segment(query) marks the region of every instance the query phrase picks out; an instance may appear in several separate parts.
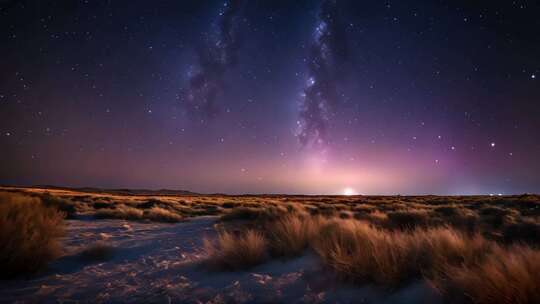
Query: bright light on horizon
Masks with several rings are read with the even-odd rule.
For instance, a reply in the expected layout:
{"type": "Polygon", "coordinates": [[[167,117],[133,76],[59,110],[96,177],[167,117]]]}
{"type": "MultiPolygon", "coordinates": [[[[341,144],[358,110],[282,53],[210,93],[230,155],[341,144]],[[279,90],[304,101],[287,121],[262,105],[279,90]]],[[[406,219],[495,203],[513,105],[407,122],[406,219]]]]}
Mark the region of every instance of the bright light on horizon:
{"type": "Polygon", "coordinates": [[[345,188],[343,192],[343,195],[347,196],[351,196],[356,194],[355,190],[351,188],[345,188]]]}

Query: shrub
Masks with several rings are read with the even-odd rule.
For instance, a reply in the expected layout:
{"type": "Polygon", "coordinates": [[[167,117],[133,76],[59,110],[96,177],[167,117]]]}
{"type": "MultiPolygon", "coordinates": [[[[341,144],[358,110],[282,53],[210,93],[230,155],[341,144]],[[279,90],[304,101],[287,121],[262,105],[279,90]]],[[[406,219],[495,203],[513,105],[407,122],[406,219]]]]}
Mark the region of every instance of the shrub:
{"type": "Polygon", "coordinates": [[[218,236],[217,243],[213,243],[207,239],[204,240],[204,247],[208,257],[207,264],[212,268],[222,270],[233,270],[246,269],[264,262],[267,258],[267,242],[262,233],[252,230],[248,230],[238,235],[228,232],[221,232],[218,236]]]}
{"type": "Polygon", "coordinates": [[[480,223],[478,214],[471,210],[461,207],[442,206],[434,209],[435,213],[440,215],[442,221],[454,228],[470,233],[474,233],[477,228],[478,224],[480,223]]]}
{"type": "Polygon", "coordinates": [[[388,221],[388,217],[387,214],[382,212],[378,210],[376,210],[368,214],[367,219],[369,221],[375,224],[377,224],[382,225],[388,221]]]}
{"type": "Polygon", "coordinates": [[[155,207],[160,207],[158,206],[165,204],[161,201],[153,198],[150,198],[145,202],[138,204],[138,206],[137,207],[141,209],[149,209],[155,207]]]}
{"type": "Polygon", "coordinates": [[[244,220],[254,221],[255,220],[261,221],[274,220],[279,218],[287,213],[287,209],[283,208],[270,206],[258,208],[248,207],[240,207],[232,209],[230,212],[226,213],[219,218],[223,221],[244,220]]]}
{"type": "Polygon", "coordinates": [[[178,214],[163,208],[158,207],[154,207],[152,208],[144,211],[143,216],[146,219],[163,222],[178,222],[182,220],[183,218],[182,216],[178,214]]]}
{"type": "Polygon", "coordinates": [[[488,206],[482,208],[478,210],[481,220],[485,223],[495,228],[499,228],[508,222],[511,222],[513,218],[520,214],[515,210],[505,209],[500,207],[494,206],[488,206]]]}
{"type": "Polygon", "coordinates": [[[371,205],[363,204],[365,203],[360,203],[360,204],[352,206],[352,210],[358,212],[370,212],[374,211],[375,207],[371,205]]]}
{"type": "Polygon", "coordinates": [[[503,235],[505,243],[524,243],[535,246],[540,246],[540,223],[530,218],[522,218],[519,222],[515,223],[510,223],[505,226],[503,230],[503,235]]]}
{"type": "Polygon", "coordinates": [[[182,216],[172,211],[159,207],[153,207],[149,209],[143,210],[125,205],[122,204],[113,209],[100,209],[96,211],[95,216],[98,218],[123,219],[126,220],[147,220],[161,222],[180,222],[183,218],[182,216]]]}
{"type": "Polygon", "coordinates": [[[39,198],[7,193],[0,193],[0,258],[1,278],[11,278],[20,275],[31,274],[45,267],[47,263],[59,256],[61,252],[60,245],[58,238],[63,235],[64,231],[63,221],[64,217],[63,213],[54,208],[45,206],[40,202],[39,198]]]}
{"type": "Polygon", "coordinates": [[[426,227],[430,219],[430,215],[427,211],[423,210],[404,210],[400,211],[387,212],[388,219],[387,223],[392,226],[399,229],[413,229],[417,227],[426,227]]]}
{"type": "Polygon", "coordinates": [[[50,207],[56,208],[66,214],[68,218],[73,218],[76,214],[77,210],[74,202],[68,199],[66,199],[48,194],[49,193],[45,193],[41,195],[38,197],[42,200],[41,201],[45,206],[50,207]]]}
{"type": "Polygon", "coordinates": [[[264,212],[262,208],[240,207],[239,207],[232,209],[230,212],[226,213],[219,218],[223,221],[242,220],[254,220],[256,219],[264,212]]]}
{"type": "Polygon", "coordinates": [[[193,206],[190,208],[184,211],[185,212],[191,216],[197,216],[214,215],[222,213],[222,209],[216,205],[204,204],[201,203],[193,206]]]}
{"type": "Polygon", "coordinates": [[[121,204],[116,207],[117,208],[111,209],[99,209],[94,215],[98,218],[125,219],[126,220],[139,220],[143,218],[144,211],[121,204]]]}
{"type": "Polygon", "coordinates": [[[497,206],[488,206],[490,205],[482,207],[478,210],[479,214],[483,216],[494,216],[500,218],[511,213],[511,211],[497,206]]]}
{"type": "Polygon", "coordinates": [[[460,208],[455,206],[450,206],[452,205],[448,206],[442,206],[434,208],[434,211],[446,217],[451,217],[456,216],[460,214],[460,208]]]}

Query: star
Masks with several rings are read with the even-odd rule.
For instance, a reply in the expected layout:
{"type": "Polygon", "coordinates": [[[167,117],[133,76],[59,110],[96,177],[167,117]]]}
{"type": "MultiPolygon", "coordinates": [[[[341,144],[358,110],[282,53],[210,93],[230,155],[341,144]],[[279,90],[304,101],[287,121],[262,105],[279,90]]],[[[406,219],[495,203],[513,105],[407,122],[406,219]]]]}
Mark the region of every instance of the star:
{"type": "Polygon", "coordinates": [[[495,147],[496,146],[495,142],[491,142],[490,145],[491,147],[495,147]]]}

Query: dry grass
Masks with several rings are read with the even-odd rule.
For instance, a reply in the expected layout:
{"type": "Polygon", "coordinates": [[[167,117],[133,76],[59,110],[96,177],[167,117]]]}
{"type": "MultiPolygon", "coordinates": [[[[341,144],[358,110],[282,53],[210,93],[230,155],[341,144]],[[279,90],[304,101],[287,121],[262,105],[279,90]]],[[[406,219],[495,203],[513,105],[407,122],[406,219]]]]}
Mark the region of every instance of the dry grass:
{"type": "Polygon", "coordinates": [[[418,229],[406,231],[391,231],[374,228],[363,222],[347,220],[336,220],[323,227],[318,235],[314,248],[325,264],[335,271],[341,277],[347,280],[362,283],[375,283],[386,286],[397,286],[420,278],[424,275],[431,275],[438,271],[438,266],[444,264],[470,264],[477,260],[482,253],[489,247],[489,243],[480,236],[467,236],[449,228],[418,229]]]}
{"type": "MultiPolygon", "coordinates": [[[[352,197],[332,196],[221,196],[141,194],[137,191],[119,192],[83,192],[63,189],[34,189],[8,188],[9,191],[23,192],[32,196],[33,205],[45,205],[63,210],[73,216],[87,214],[102,218],[172,222],[203,215],[218,215],[224,227],[235,225],[240,232],[221,232],[215,241],[205,240],[205,249],[208,254],[208,265],[215,269],[224,270],[245,269],[267,261],[271,257],[289,257],[301,255],[307,250],[313,250],[325,265],[345,280],[362,284],[371,283],[392,288],[417,280],[427,280],[452,302],[495,303],[539,303],[540,245],[540,195],[528,195],[495,197],[479,196],[356,196],[352,197]]],[[[24,246],[6,240],[20,234],[29,240],[42,232],[28,232],[26,227],[38,225],[51,226],[44,220],[28,220],[29,216],[57,218],[46,214],[57,211],[36,211],[40,208],[21,208],[29,211],[18,211],[23,215],[15,220],[4,211],[0,212],[1,228],[0,233],[2,266],[7,263],[8,247],[19,246],[21,252],[26,252],[16,264],[25,266],[24,259],[34,262],[33,251],[42,257],[48,256],[35,249],[29,249],[28,241],[20,241],[24,246]],[[14,225],[5,221],[17,221],[14,225]]],[[[7,270],[13,273],[27,272],[25,269],[7,270]]],[[[45,234],[56,235],[48,227],[45,234]]],[[[105,251],[97,247],[96,256],[105,251]]],[[[39,248],[48,248],[40,243],[39,248]]]]}
{"type": "Polygon", "coordinates": [[[419,227],[426,227],[435,222],[434,220],[435,218],[427,210],[419,209],[417,210],[413,209],[411,210],[405,210],[393,211],[386,213],[388,220],[386,223],[390,227],[401,229],[413,229],[419,227]]]}
{"type": "Polygon", "coordinates": [[[220,219],[223,221],[244,220],[253,221],[257,221],[262,222],[275,220],[283,216],[288,213],[294,212],[296,210],[291,210],[284,206],[277,207],[273,205],[267,205],[261,204],[258,208],[250,207],[238,207],[231,210],[221,216],[220,219]]]}
{"type": "Polygon", "coordinates": [[[502,231],[503,239],[505,243],[512,243],[529,244],[533,246],[538,248],[540,245],[540,220],[526,217],[521,217],[519,221],[510,222],[506,224],[502,231]]]}
{"type": "Polygon", "coordinates": [[[65,213],[68,218],[69,218],[73,217],[76,213],[77,209],[75,203],[67,199],[54,196],[47,193],[38,196],[42,203],[46,206],[55,208],[65,213]]]}
{"type": "Polygon", "coordinates": [[[152,207],[149,209],[139,209],[131,206],[123,205],[118,205],[114,208],[99,209],[95,213],[95,217],[100,218],[118,219],[131,220],[146,220],[158,222],[178,222],[182,221],[183,217],[175,212],[159,207],[152,207]]]}
{"type": "Polygon", "coordinates": [[[433,285],[455,302],[471,302],[481,304],[517,304],[540,303],[540,251],[521,246],[517,246],[506,249],[498,246],[481,262],[470,265],[445,266],[442,272],[431,281],[433,285]]]}
{"type": "MultiPolygon", "coordinates": [[[[433,276],[441,271],[439,265],[471,265],[480,260],[483,254],[490,251],[491,243],[478,234],[470,235],[445,227],[405,230],[385,230],[371,226],[367,223],[350,219],[330,219],[318,216],[313,217],[302,214],[290,214],[264,226],[264,233],[257,235],[257,242],[247,238],[245,233],[238,236],[228,232],[220,234],[217,247],[206,240],[210,260],[219,265],[231,265],[220,268],[236,269],[244,264],[238,260],[247,258],[246,264],[253,265],[251,256],[267,256],[263,251],[267,248],[273,256],[282,257],[298,256],[310,247],[320,256],[324,264],[335,271],[339,276],[346,280],[364,283],[375,283],[386,286],[396,286],[426,276],[433,276]],[[251,248],[256,248],[259,254],[252,254],[251,248]]],[[[255,230],[247,230],[252,238],[255,230]]],[[[259,259],[257,263],[264,261],[259,259]]]]}
{"type": "Polygon", "coordinates": [[[226,213],[219,218],[223,221],[244,220],[255,220],[259,218],[264,212],[265,211],[261,208],[238,207],[233,209],[232,209],[226,213]]]}
{"type": "Polygon", "coordinates": [[[377,228],[366,222],[348,219],[312,217],[301,214],[290,214],[264,226],[264,234],[251,229],[237,235],[227,232],[221,233],[216,245],[207,240],[206,247],[209,254],[209,263],[220,270],[232,270],[243,269],[265,262],[269,251],[273,256],[286,257],[300,255],[310,246],[321,259],[322,263],[344,280],[360,284],[372,284],[392,288],[402,286],[416,280],[427,280],[453,303],[538,303],[540,292],[540,251],[526,246],[514,246],[507,248],[477,233],[471,234],[448,227],[417,228],[401,230],[377,228]]]}
{"type": "Polygon", "coordinates": [[[94,213],[97,218],[123,219],[126,220],[141,220],[143,217],[144,211],[136,208],[124,205],[118,205],[113,209],[100,209],[94,213]]]}
{"type": "Polygon", "coordinates": [[[289,257],[301,255],[320,230],[320,228],[326,221],[324,218],[320,217],[313,218],[309,217],[289,214],[267,225],[265,230],[268,237],[272,255],[282,257],[289,257]]]}
{"type": "Polygon", "coordinates": [[[47,263],[60,255],[61,250],[58,238],[63,235],[64,231],[63,221],[64,217],[63,213],[54,208],[44,206],[39,199],[12,193],[0,193],[0,277],[4,279],[33,273],[45,267],[47,263]]]}
{"type": "Polygon", "coordinates": [[[154,207],[150,209],[145,211],[144,210],[143,217],[146,219],[162,222],[178,222],[182,221],[183,217],[173,212],[163,208],[158,207],[154,207]]]}
{"type": "Polygon", "coordinates": [[[58,208],[73,217],[80,215],[94,215],[99,218],[117,218],[129,220],[168,221],[172,222],[197,216],[208,215],[220,216],[223,221],[232,221],[239,220],[260,222],[276,220],[290,213],[306,212],[327,217],[354,218],[369,222],[373,225],[383,229],[402,230],[447,226],[471,234],[480,233],[491,239],[508,243],[523,243],[534,246],[540,246],[540,241],[536,232],[540,226],[540,195],[527,195],[494,197],[484,196],[354,196],[350,197],[336,196],[238,196],[215,195],[209,196],[183,194],[173,194],[169,192],[117,190],[106,191],[97,189],[85,191],[62,189],[0,187],[5,191],[23,192],[41,198],[44,204],[58,208]],[[160,208],[169,212],[156,212],[163,216],[155,215],[152,208],[160,208]]]}
{"type": "Polygon", "coordinates": [[[221,232],[218,237],[216,244],[207,239],[204,240],[204,244],[205,250],[208,255],[207,263],[211,268],[221,270],[235,270],[246,269],[264,262],[267,258],[267,242],[262,233],[252,230],[248,230],[238,235],[228,232],[221,232]]]}

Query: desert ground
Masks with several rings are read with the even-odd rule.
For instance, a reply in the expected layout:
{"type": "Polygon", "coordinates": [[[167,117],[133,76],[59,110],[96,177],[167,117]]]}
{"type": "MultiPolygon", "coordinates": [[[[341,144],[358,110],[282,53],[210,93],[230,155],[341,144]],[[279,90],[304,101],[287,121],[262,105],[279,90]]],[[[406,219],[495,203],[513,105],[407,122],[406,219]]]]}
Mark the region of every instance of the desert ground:
{"type": "Polygon", "coordinates": [[[180,191],[74,189],[47,187],[0,187],[0,303],[355,303],[540,303],[540,196],[528,194],[513,196],[373,196],[203,195],[180,191]]]}

